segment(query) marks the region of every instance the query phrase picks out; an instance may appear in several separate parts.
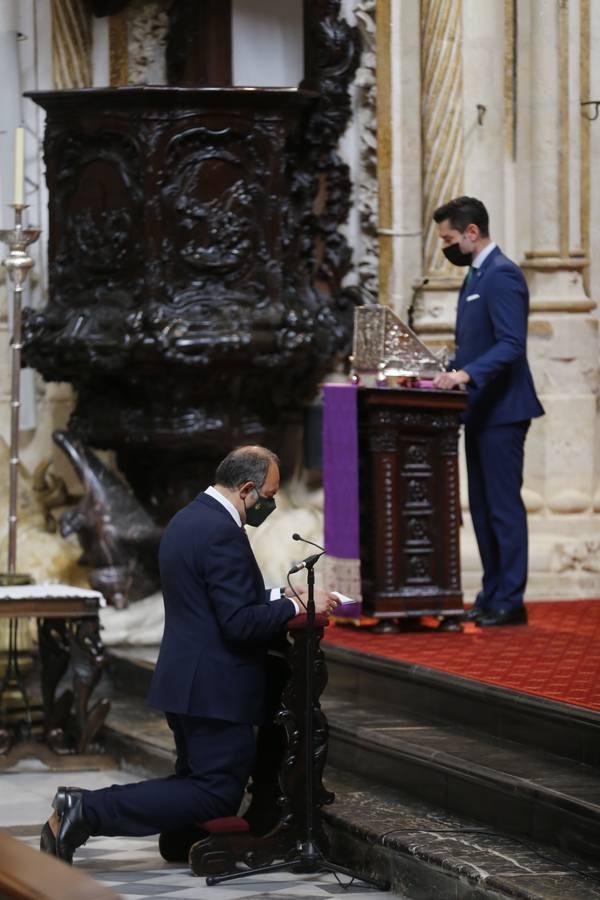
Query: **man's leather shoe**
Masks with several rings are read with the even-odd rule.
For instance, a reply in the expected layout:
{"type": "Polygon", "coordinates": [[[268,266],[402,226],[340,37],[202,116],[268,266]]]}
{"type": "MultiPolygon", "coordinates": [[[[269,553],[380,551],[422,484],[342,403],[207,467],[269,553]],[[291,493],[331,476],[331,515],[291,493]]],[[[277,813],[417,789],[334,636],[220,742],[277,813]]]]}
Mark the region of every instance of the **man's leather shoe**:
{"type": "Polygon", "coordinates": [[[526,625],[528,621],[526,609],[523,605],[516,608],[497,612],[491,611],[485,612],[482,616],[475,620],[480,627],[488,627],[506,625],[526,625]]]}
{"type": "Polygon", "coordinates": [[[475,605],[470,608],[466,610],[463,617],[464,621],[473,622],[477,622],[482,616],[486,615],[486,610],[482,607],[475,605]]]}
{"type": "Polygon", "coordinates": [[[437,628],[437,631],[448,632],[460,632],[463,630],[462,625],[463,619],[459,616],[442,616],[439,621],[437,628]]]}
{"type": "Polygon", "coordinates": [[[58,818],[58,831],[55,837],[48,822],[43,829],[40,842],[40,849],[45,852],[52,853],[67,863],[72,864],[73,856],[76,849],[87,841],[91,832],[83,813],[83,792],[80,788],[64,787],[59,788],[52,802],[58,818]]]}

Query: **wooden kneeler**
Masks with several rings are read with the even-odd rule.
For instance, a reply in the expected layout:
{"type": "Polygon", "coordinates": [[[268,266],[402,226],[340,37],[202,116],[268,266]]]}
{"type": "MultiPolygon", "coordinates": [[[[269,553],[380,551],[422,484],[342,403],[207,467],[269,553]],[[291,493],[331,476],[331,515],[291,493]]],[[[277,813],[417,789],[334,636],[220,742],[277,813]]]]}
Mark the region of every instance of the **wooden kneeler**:
{"type": "Polygon", "coordinates": [[[159,849],[162,856],[168,862],[188,862],[194,875],[203,876],[223,874],[234,871],[238,862],[244,863],[251,868],[268,864],[288,852],[290,847],[285,830],[279,826],[267,835],[251,835],[249,822],[240,817],[225,817],[208,821],[187,829],[161,834],[159,841],[159,849]]]}

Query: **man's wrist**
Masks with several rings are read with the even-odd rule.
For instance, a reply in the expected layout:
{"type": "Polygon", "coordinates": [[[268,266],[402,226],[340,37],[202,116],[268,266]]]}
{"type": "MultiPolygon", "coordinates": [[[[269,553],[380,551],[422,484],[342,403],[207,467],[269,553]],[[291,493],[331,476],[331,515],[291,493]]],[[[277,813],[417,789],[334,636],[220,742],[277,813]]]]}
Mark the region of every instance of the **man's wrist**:
{"type": "Polygon", "coordinates": [[[295,611],[296,615],[300,614],[300,608],[299,604],[295,598],[290,596],[286,592],[286,587],[281,587],[280,590],[280,598],[289,600],[293,604],[295,611]]]}

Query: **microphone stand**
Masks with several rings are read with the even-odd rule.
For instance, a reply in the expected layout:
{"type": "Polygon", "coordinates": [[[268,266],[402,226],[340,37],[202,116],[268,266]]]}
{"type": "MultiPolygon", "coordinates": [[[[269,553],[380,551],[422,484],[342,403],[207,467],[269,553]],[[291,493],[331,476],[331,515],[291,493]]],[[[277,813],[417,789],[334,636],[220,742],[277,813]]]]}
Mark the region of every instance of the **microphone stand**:
{"type": "Polygon", "coordinates": [[[306,559],[308,595],[306,606],[307,623],[305,693],[304,751],[305,755],[305,795],[306,799],[304,833],[302,840],[298,842],[296,855],[281,862],[219,876],[207,876],[206,883],[210,886],[233,880],[290,868],[294,871],[304,873],[315,873],[321,871],[343,874],[383,890],[389,890],[390,886],[388,882],[366,876],[326,859],[316,844],[314,838],[315,810],[313,756],[314,714],[313,705],[314,683],[315,635],[314,568],[321,554],[306,559]]]}

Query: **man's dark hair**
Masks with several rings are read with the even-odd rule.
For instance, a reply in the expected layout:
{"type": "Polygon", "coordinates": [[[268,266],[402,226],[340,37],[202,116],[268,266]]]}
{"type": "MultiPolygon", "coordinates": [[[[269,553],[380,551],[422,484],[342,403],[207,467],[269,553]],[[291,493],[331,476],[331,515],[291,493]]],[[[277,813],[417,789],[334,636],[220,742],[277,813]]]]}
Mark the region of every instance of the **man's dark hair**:
{"type": "Polygon", "coordinates": [[[279,465],[279,459],[276,454],[266,448],[259,446],[242,446],[231,451],[221,462],[218,466],[215,475],[215,483],[234,490],[246,481],[253,481],[259,491],[267,476],[268,471],[271,464],[279,465]]]}
{"type": "Polygon", "coordinates": [[[476,198],[466,196],[462,196],[451,200],[436,209],[433,215],[434,221],[438,224],[448,219],[450,227],[461,232],[465,231],[469,224],[474,224],[478,227],[482,237],[489,237],[489,216],[484,204],[476,198]]]}

